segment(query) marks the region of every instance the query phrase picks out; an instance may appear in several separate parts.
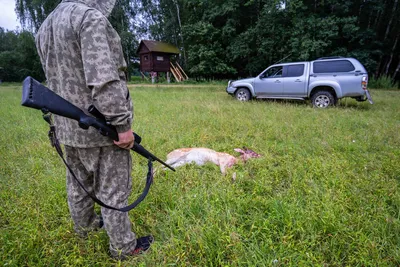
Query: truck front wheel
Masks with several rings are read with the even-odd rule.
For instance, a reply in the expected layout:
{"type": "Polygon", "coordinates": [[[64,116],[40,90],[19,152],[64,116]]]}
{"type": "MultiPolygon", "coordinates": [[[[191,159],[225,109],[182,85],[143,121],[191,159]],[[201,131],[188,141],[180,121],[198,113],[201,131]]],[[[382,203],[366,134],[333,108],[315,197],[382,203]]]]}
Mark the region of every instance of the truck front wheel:
{"type": "Polygon", "coordinates": [[[332,106],[336,104],[336,100],[335,98],[330,92],[326,91],[318,91],[318,92],[313,95],[312,94],[311,101],[313,106],[319,108],[326,108],[330,106],[332,106]]]}
{"type": "Polygon", "coordinates": [[[249,101],[251,99],[251,95],[248,89],[244,88],[240,88],[236,91],[235,95],[236,99],[240,101],[249,101]]]}

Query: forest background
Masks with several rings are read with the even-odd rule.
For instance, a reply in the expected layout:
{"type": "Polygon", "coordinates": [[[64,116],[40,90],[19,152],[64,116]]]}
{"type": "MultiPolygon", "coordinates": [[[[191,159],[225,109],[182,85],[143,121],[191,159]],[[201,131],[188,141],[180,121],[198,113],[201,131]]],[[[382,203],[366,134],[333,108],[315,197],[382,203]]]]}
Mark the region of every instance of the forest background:
{"type": "MultiPolygon", "coordinates": [[[[313,60],[319,57],[334,56],[356,57],[365,67],[372,79],[383,79],[389,82],[391,87],[398,86],[400,78],[400,11],[398,0],[208,0],[119,0],[109,19],[121,37],[123,49],[129,66],[130,75],[137,74],[138,63],[136,50],[141,39],[148,39],[162,41],[176,45],[181,51],[178,61],[193,79],[227,79],[254,76],[270,65],[284,59],[285,62],[294,61],[313,60]]],[[[29,75],[39,80],[45,80],[34,43],[35,33],[48,14],[56,7],[60,0],[16,0],[16,12],[23,29],[11,31],[0,28],[0,82],[19,82],[29,75]]]]}

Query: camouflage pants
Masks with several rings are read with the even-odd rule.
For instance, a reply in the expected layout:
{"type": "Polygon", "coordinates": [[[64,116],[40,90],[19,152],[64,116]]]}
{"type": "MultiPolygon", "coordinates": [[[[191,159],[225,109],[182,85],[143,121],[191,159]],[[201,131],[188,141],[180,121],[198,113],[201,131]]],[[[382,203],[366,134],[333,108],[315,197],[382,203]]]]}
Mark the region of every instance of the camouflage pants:
{"type": "MultiPolygon", "coordinates": [[[[129,151],[113,146],[89,148],[78,148],[65,146],[66,160],[74,172],[76,176],[90,193],[94,193],[99,200],[110,206],[121,208],[128,204],[128,198],[131,192],[132,186],[131,176],[132,162],[131,156],[129,151]]],[[[71,215],[74,222],[76,232],[81,235],[86,235],[88,231],[95,229],[99,227],[100,217],[94,212],[94,201],[86,194],[67,169],[67,183],[68,203],[71,215]]],[[[134,250],[136,243],[136,236],[131,230],[131,223],[127,213],[113,210],[101,207],[101,213],[104,221],[104,225],[110,240],[110,251],[113,256],[124,255],[134,250]]]]}

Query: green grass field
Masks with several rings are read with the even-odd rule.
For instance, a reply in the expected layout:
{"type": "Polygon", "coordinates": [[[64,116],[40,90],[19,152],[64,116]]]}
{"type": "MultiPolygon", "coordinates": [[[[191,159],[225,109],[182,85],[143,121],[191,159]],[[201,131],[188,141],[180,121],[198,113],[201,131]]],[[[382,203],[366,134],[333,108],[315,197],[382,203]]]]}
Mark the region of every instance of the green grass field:
{"type": "MultiPolygon", "coordinates": [[[[94,232],[85,241],[74,233],[66,201],[65,168],[47,139],[47,127],[39,111],[20,107],[21,86],[0,86],[0,124],[3,130],[0,138],[0,265],[9,266],[399,266],[400,259],[400,91],[371,91],[376,104],[360,103],[350,99],[342,100],[337,107],[324,110],[313,109],[308,103],[289,101],[256,101],[241,103],[226,94],[223,86],[209,86],[203,87],[133,87],[131,93],[135,107],[135,119],[133,128],[143,139],[142,144],[163,160],[171,150],[182,147],[205,147],[237,155],[233,148],[247,146],[263,156],[233,167],[225,177],[221,175],[218,167],[210,164],[202,167],[191,165],[179,168],[176,173],[169,171],[159,172],[147,198],[129,214],[133,222],[133,229],[139,236],[152,233],[156,240],[150,252],[145,255],[123,262],[112,260],[108,254],[108,238],[104,231],[94,232]],[[231,178],[235,171],[236,179],[231,178]]],[[[133,171],[134,191],[130,200],[135,199],[145,185],[146,161],[135,154],[133,171]]]]}

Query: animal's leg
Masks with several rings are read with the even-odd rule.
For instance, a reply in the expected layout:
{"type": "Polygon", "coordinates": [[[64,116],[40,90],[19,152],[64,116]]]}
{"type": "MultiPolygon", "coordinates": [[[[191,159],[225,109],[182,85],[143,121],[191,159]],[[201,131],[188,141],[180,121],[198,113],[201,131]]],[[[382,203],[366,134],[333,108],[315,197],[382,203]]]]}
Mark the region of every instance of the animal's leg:
{"type": "MultiPolygon", "coordinates": [[[[187,158],[186,160],[186,155],[182,156],[178,158],[171,158],[166,160],[166,163],[172,167],[174,168],[179,167],[183,165],[188,163],[187,158]]],[[[166,169],[166,167],[162,168],[165,169],[166,169]]]]}
{"type": "Polygon", "coordinates": [[[223,175],[227,174],[226,173],[226,170],[227,166],[222,164],[218,165],[220,166],[220,170],[223,175]]]}
{"type": "MultiPolygon", "coordinates": [[[[168,165],[171,165],[169,166],[176,168],[174,167],[178,167],[182,165],[177,165],[175,164],[180,162],[179,161],[182,157],[179,158],[174,158],[168,159],[164,162],[168,165]]],[[[164,171],[165,170],[168,168],[164,166],[162,167],[164,171]]]]}
{"type": "Polygon", "coordinates": [[[175,158],[171,158],[169,159],[168,159],[164,162],[169,165],[170,165],[177,161],[179,159],[175,158]]]}
{"type": "Polygon", "coordinates": [[[175,168],[178,167],[182,166],[183,165],[187,164],[187,162],[183,161],[178,161],[174,163],[171,165],[171,166],[175,168]]]}

